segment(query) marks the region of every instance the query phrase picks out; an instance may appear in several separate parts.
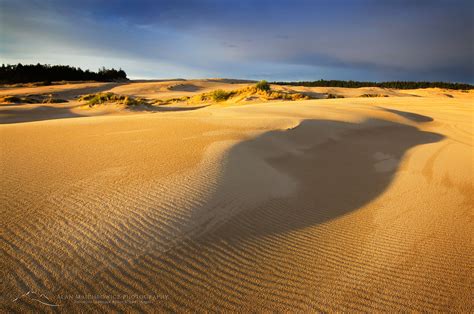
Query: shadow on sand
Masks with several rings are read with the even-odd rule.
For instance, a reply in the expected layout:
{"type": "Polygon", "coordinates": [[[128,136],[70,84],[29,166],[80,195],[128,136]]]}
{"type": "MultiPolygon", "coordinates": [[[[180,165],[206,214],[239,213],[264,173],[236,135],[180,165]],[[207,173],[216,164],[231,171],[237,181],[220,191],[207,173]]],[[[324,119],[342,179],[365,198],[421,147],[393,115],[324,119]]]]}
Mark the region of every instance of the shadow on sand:
{"type": "MultiPolygon", "coordinates": [[[[0,109],[0,124],[6,124],[30,122],[48,120],[83,117],[91,117],[88,115],[82,115],[76,112],[72,111],[73,107],[69,107],[47,106],[43,105],[32,108],[28,108],[0,109]]],[[[207,106],[183,107],[172,107],[168,106],[164,107],[151,107],[141,106],[139,107],[131,107],[125,110],[136,112],[148,112],[152,113],[163,112],[191,111],[206,107],[207,106]]]]}
{"type": "Polygon", "coordinates": [[[188,107],[176,106],[163,105],[159,106],[141,107],[132,107],[128,108],[128,110],[136,112],[140,111],[155,112],[169,112],[188,111],[192,111],[203,108],[207,107],[209,105],[193,106],[186,106],[188,107]]]}
{"type": "Polygon", "coordinates": [[[414,113],[403,111],[392,109],[381,107],[377,107],[382,110],[398,115],[414,122],[421,123],[432,122],[433,118],[426,116],[414,113]]]}
{"type": "Polygon", "coordinates": [[[27,108],[4,109],[0,110],[0,124],[7,124],[29,122],[59,119],[68,118],[81,117],[82,115],[72,112],[69,107],[65,107],[51,106],[42,105],[32,108],[27,108]]]}
{"type": "MultiPolygon", "coordinates": [[[[358,209],[381,195],[390,184],[399,169],[400,162],[408,150],[416,146],[440,141],[444,138],[440,134],[421,131],[415,127],[384,120],[373,119],[357,124],[324,120],[306,120],[296,128],[283,131],[272,131],[250,141],[244,142],[232,148],[226,161],[221,180],[216,183],[218,187],[208,203],[209,208],[196,211],[195,217],[208,213],[208,218],[201,231],[203,241],[219,238],[231,242],[254,237],[263,237],[275,234],[281,234],[320,224],[342,216],[358,209]],[[227,205],[223,205],[223,195],[225,195],[227,205]]],[[[409,116],[424,121],[432,118],[413,114],[409,116]]]]}
{"type": "Polygon", "coordinates": [[[77,89],[72,88],[63,90],[57,92],[53,92],[52,95],[59,98],[63,98],[68,100],[72,100],[80,95],[87,94],[91,94],[108,91],[113,88],[124,85],[127,85],[131,83],[129,82],[115,83],[116,82],[112,83],[109,83],[99,86],[86,87],[77,89]]]}

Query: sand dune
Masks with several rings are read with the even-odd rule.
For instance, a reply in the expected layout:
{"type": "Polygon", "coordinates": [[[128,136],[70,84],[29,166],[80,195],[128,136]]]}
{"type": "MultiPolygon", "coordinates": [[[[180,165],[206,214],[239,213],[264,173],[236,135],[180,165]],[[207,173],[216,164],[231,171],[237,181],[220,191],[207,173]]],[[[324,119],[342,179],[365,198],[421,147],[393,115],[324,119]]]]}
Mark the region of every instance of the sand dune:
{"type": "MultiPolygon", "coordinates": [[[[52,119],[60,119],[70,117],[93,116],[100,116],[114,114],[126,114],[122,107],[112,106],[102,106],[93,110],[85,110],[83,104],[77,101],[79,96],[101,92],[112,92],[120,95],[141,97],[151,101],[175,99],[182,97],[191,97],[220,89],[227,91],[234,91],[255,85],[255,83],[241,80],[218,79],[192,80],[174,79],[176,80],[132,81],[125,83],[71,83],[63,85],[42,86],[38,87],[0,88],[0,97],[16,95],[21,96],[45,96],[68,100],[68,103],[56,104],[0,104],[0,124],[37,121],[52,119]]],[[[473,98],[474,91],[463,91],[443,90],[439,88],[411,90],[399,90],[376,88],[342,88],[287,86],[272,85],[272,90],[288,93],[300,93],[314,99],[326,99],[330,95],[345,98],[358,98],[368,95],[394,97],[448,98],[463,99],[470,102],[473,98]]],[[[194,103],[190,104],[184,103],[164,106],[154,111],[168,111],[193,109],[212,104],[210,103],[194,103]]],[[[237,101],[224,102],[224,105],[255,103],[262,102],[261,97],[243,97],[236,97],[237,101]]]]}
{"type": "MultiPolygon", "coordinates": [[[[39,119],[40,105],[1,106],[0,144],[2,245],[3,303],[7,311],[57,310],[62,311],[216,311],[429,311],[472,312],[472,257],[473,159],[473,120],[472,93],[449,91],[455,97],[443,97],[440,91],[386,91],[391,97],[310,100],[229,106],[215,105],[196,110],[156,112],[88,111],[80,109],[74,98],[67,104],[53,104],[39,119]],[[419,98],[399,94],[418,94],[419,98]]],[[[235,89],[249,82],[194,81],[142,82],[109,87],[114,92],[152,98],[167,97],[174,93],[198,93],[215,88],[235,89]]],[[[294,90],[326,94],[328,89],[293,87],[294,90]]],[[[365,91],[336,90],[355,97],[365,91]]],[[[44,87],[26,93],[41,93],[44,87]]]]}
{"type": "Polygon", "coordinates": [[[239,81],[217,80],[188,80],[184,81],[180,80],[181,81],[144,82],[142,83],[135,83],[119,86],[110,90],[113,92],[128,95],[135,95],[152,99],[162,99],[185,96],[191,96],[200,93],[206,92],[217,89],[230,90],[236,89],[251,85],[251,83],[243,83],[239,81]]]}
{"type": "Polygon", "coordinates": [[[6,87],[0,87],[0,95],[9,95],[14,94],[14,95],[37,94],[54,94],[59,95],[66,98],[69,96],[69,98],[76,95],[99,92],[110,89],[113,87],[121,85],[121,83],[107,83],[89,82],[84,83],[71,83],[56,85],[42,86],[20,87],[16,88],[6,87]]]}

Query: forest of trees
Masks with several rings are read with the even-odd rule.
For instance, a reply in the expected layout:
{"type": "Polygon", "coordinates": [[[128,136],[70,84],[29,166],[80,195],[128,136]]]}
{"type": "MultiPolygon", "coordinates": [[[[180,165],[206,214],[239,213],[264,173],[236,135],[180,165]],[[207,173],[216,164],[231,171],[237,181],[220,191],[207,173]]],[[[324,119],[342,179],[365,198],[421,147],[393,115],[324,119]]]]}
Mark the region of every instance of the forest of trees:
{"type": "Polygon", "coordinates": [[[121,69],[107,69],[104,67],[95,72],[87,70],[85,71],[78,67],[73,67],[65,65],[50,65],[46,64],[26,65],[19,64],[15,65],[8,65],[2,64],[0,71],[0,83],[5,84],[19,83],[42,82],[46,84],[49,84],[54,81],[85,81],[89,80],[98,81],[108,81],[127,80],[127,74],[121,69]]]}
{"type": "Polygon", "coordinates": [[[461,90],[465,90],[474,89],[474,85],[462,83],[434,82],[425,82],[403,81],[379,82],[344,81],[340,80],[320,80],[316,81],[309,81],[287,82],[272,82],[272,84],[283,85],[288,85],[312,87],[345,87],[349,88],[370,87],[392,88],[397,89],[436,88],[452,89],[461,90]]]}

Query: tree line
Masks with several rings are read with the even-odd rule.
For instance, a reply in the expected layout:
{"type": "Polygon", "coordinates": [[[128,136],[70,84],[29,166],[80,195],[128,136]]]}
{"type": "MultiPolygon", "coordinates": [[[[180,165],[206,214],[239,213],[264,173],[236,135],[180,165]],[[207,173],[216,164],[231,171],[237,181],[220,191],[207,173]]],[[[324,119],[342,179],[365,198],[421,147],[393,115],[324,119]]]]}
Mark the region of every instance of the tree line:
{"type": "Polygon", "coordinates": [[[399,89],[407,89],[430,88],[437,88],[461,90],[465,90],[474,89],[474,85],[463,83],[435,82],[426,82],[404,81],[375,82],[370,82],[334,80],[319,80],[315,81],[308,81],[286,82],[273,82],[270,84],[315,87],[345,87],[349,88],[370,87],[375,87],[399,89]]]}
{"type": "Polygon", "coordinates": [[[90,80],[97,81],[108,81],[127,80],[127,74],[121,69],[107,69],[103,67],[96,72],[88,70],[85,71],[78,67],[74,67],[66,65],[48,65],[50,64],[23,65],[20,63],[16,65],[8,65],[2,64],[0,71],[0,83],[6,84],[19,83],[41,82],[46,83],[50,83],[54,81],[86,81],[90,80]]]}

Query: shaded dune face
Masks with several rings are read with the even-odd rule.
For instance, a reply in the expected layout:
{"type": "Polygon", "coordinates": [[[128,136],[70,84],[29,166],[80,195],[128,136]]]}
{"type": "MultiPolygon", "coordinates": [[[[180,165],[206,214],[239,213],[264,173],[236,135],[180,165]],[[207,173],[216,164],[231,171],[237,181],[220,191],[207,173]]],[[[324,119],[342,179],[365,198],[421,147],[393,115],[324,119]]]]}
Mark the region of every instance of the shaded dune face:
{"type": "Polygon", "coordinates": [[[4,110],[2,110],[2,119],[0,120],[0,124],[18,123],[57,119],[80,117],[82,115],[72,112],[70,108],[65,107],[63,108],[59,108],[56,106],[46,106],[42,105],[40,106],[36,106],[33,108],[19,108],[4,110]]]}
{"type": "MultiPolygon", "coordinates": [[[[237,212],[225,206],[219,208],[219,213],[212,213],[213,217],[220,217],[224,215],[237,215],[217,231],[226,241],[237,241],[242,238],[255,237],[262,237],[274,234],[281,234],[323,223],[349,213],[374,200],[386,189],[399,169],[399,165],[406,152],[415,146],[437,142],[444,138],[440,134],[422,131],[415,127],[383,120],[372,119],[356,125],[350,123],[322,120],[306,120],[294,129],[283,131],[271,131],[253,140],[239,144],[230,151],[218,190],[214,193],[219,200],[222,195],[232,195],[232,190],[241,190],[240,199],[243,212],[237,212]],[[256,218],[249,221],[249,214],[256,218]],[[245,223],[236,222],[241,218],[245,223]],[[287,193],[285,197],[276,196],[287,193]]],[[[205,208],[202,213],[198,210],[197,216],[205,215],[205,208]]],[[[212,197],[207,204],[214,204],[212,197]]]]}
{"type": "MultiPolygon", "coordinates": [[[[50,106],[37,106],[33,108],[23,108],[2,110],[2,119],[0,119],[0,124],[7,124],[29,122],[48,120],[82,117],[84,117],[84,115],[74,111],[67,107],[61,108],[50,106]]],[[[189,111],[197,110],[206,107],[206,105],[201,106],[179,107],[172,106],[160,107],[151,107],[153,108],[143,107],[129,108],[128,111],[139,112],[157,113],[160,112],[189,111]]]]}

